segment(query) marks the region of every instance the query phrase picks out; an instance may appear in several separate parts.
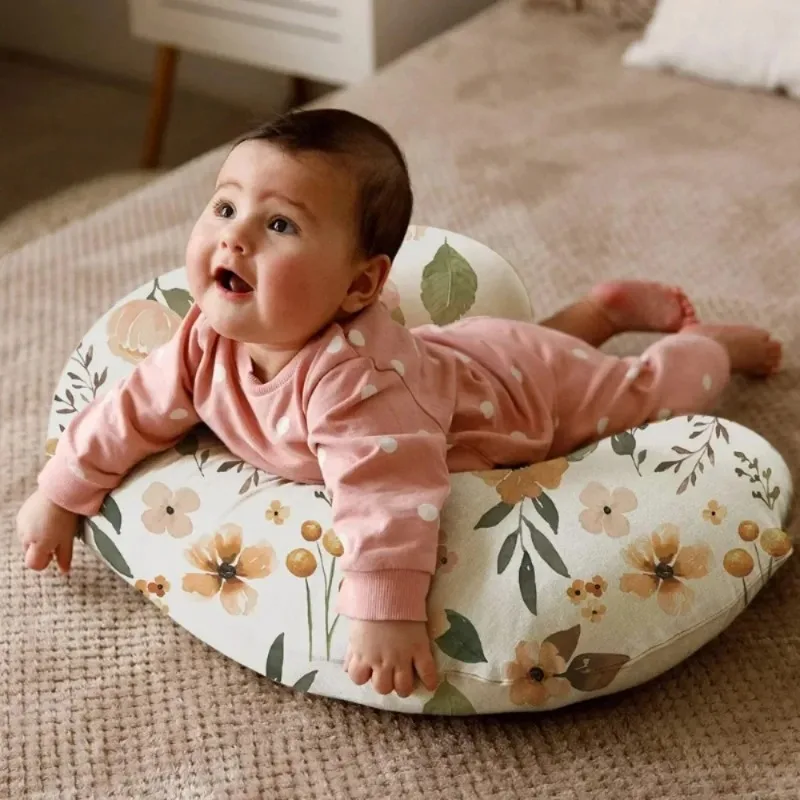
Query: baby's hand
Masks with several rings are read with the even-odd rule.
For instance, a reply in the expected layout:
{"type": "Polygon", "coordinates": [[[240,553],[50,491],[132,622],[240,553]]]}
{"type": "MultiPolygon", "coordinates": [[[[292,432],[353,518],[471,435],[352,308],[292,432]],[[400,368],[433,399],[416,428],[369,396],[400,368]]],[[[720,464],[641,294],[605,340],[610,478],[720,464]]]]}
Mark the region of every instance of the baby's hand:
{"type": "Polygon", "coordinates": [[[372,678],[373,687],[380,694],[390,694],[394,689],[400,697],[408,697],[414,689],[414,671],[419,675],[425,687],[432,691],[437,687],[438,678],[425,623],[413,621],[375,621],[351,620],[349,642],[344,668],[356,685],[362,685],[372,678]]]}
{"type": "Polygon", "coordinates": [[[17,516],[17,532],[22,544],[26,566],[37,571],[44,570],[50,563],[54,556],[62,572],[68,572],[72,557],[74,535],[78,525],[79,516],[64,509],[50,501],[41,491],[37,490],[24,503],[17,516]]]}

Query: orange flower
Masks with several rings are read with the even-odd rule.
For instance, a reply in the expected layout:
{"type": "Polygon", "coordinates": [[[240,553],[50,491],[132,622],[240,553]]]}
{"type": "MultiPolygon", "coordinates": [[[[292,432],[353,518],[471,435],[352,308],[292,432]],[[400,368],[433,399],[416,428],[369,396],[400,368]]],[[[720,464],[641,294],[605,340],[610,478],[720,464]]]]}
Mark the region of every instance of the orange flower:
{"type": "Polygon", "coordinates": [[[447,574],[453,571],[458,563],[458,554],[454,551],[448,550],[447,545],[447,533],[442,529],[439,530],[439,543],[437,549],[437,554],[436,569],[437,573],[447,574]]]}
{"type": "Polygon", "coordinates": [[[516,661],[506,664],[506,677],[513,682],[510,689],[510,699],[516,705],[542,706],[552,697],[563,697],[570,692],[570,683],[566,678],[560,677],[566,670],[566,663],[553,643],[547,642],[540,645],[535,641],[520,641],[515,650],[516,661]]]}
{"type": "Polygon", "coordinates": [[[675,616],[687,613],[693,606],[695,592],[681,581],[703,578],[708,574],[712,555],[711,547],[704,544],[680,548],[679,531],[673,524],[664,524],[648,537],[641,537],[623,551],[623,557],[627,564],[641,572],[623,574],[620,580],[620,588],[623,592],[632,593],[645,600],[656,593],[658,604],[665,613],[675,616]]]}
{"type": "Polygon", "coordinates": [[[154,482],[145,491],[142,497],[143,502],[149,507],[141,516],[142,523],[149,532],[162,535],[165,531],[174,538],[182,538],[189,535],[193,532],[193,524],[188,514],[197,510],[200,506],[200,499],[194,491],[188,488],[181,488],[173,492],[164,483],[154,482]]]}
{"type": "Polygon", "coordinates": [[[264,542],[242,549],[242,530],[238,525],[225,524],[212,536],[204,537],[184,553],[191,565],[201,570],[203,574],[191,573],[184,575],[182,585],[184,591],[198,594],[206,598],[212,598],[219,594],[224,609],[231,615],[250,614],[256,606],[258,592],[244,581],[267,577],[274,571],[276,563],[275,552],[271,546],[264,542]]]}
{"type": "Polygon", "coordinates": [[[725,506],[721,506],[716,500],[710,500],[706,509],[702,510],[702,516],[705,521],[717,526],[721,525],[727,515],[727,509],[725,506]]]}
{"type": "Polygon", "coordinates": [[[301,528],[301,534],[304,539],[311,542],[316,541],[321,537],[322,533],[321,525],[315,521],[310,520],[302,523],[301,528]]]}
{"type": "Polygon", "coordinates": [[[147,591],[151,594],[153,594],[159,597],[163,597],[165,593],[169,591],[171,585],[167,579],[162,575],[157,575],[153,581],[147,583],[147,591]]]}
{"type": "Polygon", "coordinates": [[[606,613],[607,609],[605,605],[596,600],[592,599],[587,604],[587,606],[582,609],[582,616],[588,619],[590,622],[595,623],[602,621],[606,613]]]}
{"type": "Polygon", "coordinates": [[[573,604],[578,605],[585,599],[586,595],[584,582],[580,580],[574,580],[572,586],[568,588],[566,593],[573,604]]]}
{"type": "Polygon", "coordinates": [[[504,502],[513,505],[517,504],[526,497],[531,498],[539,497],[544,489],[554,489],[559,487],[561,480],[570,463],[564,457],[553,460],[506,472],[491,471],[475,473],[488,485],[494,487],[504,502]]]}
{"type": "Polygon", "coordinates": [[[593,577],[592,581],[585,584],[586,591],[598,598],[602,596],[607,589],[608,585],[606,581],[601,576],[597,575],[593,577]]]}
{"type": "Polygon", "coordinates": [[[282,525],[290,517],[290,508],[286,506],[281,505],[280,501],[276,500],[271,502],[269,509],[264,513],[267,520],[277,525],[282,525]]]}
{"type": "Polygon", "coordinates": [[[792,543],[787,533],[780,529],[776,528],[763,530],[760,537],[759,543],[764,551],[773,558],[781,558],[789,554],[792,550],[792,543]]]}
{"type": "Polygon", "coordinates": [[[760,531],[758,524],[749,520],[745,520],[740,523],[738,527],[738,534],[743,541],[751,542],[758,538],[760,531]]]}
{"type": "Polygon", "coordinates": [[[112,313],[107,324],[108,346],[112,353],[135,365],[145,359],[149,353],[169,341],[178,329],[182,321],[180,316],[155,300],[137,299],[126,303],[112,313]]]}
{"type": "Polygon", "coordinates": [[[326,531],[322,539],[324,549],[331,555],[335,557],[341,557],[344,552],[344,546],[340,539],[333,529],[326,531]]]}

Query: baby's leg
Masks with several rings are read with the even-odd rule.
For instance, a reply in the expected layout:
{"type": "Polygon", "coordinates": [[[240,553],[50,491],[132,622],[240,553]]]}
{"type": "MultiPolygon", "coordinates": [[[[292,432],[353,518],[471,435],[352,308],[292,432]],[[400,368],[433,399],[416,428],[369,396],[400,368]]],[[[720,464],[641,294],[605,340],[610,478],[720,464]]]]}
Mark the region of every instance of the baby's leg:
{"type": "Polygon", "coordinates": [[[780,346],[763,330],[742,326],[697,326],[656,342],[639,358],[616,358],[589,348],[564,347],[556,337],[549,344],[560,352],[551,351],[546,359],[554,375],[557,389],[554,404],[555,429],[551,456],[563,455],[584,444],[651,421],[675,415],[710,412],[728,381],[731,368],[754,374],[767,374],[775,369],[780,360],[780,346]]]}
{"type": "Polygon", "coordinates": [[[688,325],[697,322],[692,304],[680,289],[652,282],[630,280],[599,284],[584,298],[562,310],[540,324],[578,338],[594,346],[599,346],[616,334],[627,332],[654,331],[668,333],[677,331],[688,325]]]}

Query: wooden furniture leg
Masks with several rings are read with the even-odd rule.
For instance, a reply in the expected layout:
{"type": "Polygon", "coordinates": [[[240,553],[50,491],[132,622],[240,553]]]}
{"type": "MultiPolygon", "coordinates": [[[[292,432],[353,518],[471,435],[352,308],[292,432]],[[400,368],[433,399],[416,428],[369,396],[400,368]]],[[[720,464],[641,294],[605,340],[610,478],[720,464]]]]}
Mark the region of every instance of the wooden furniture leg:
{"type": "Polygon", "coordinates": [[[151,169],[157,166],[160,160],[164,135],[168,121],[170,108],[173,92],[173,87],[179,51],[174,47],[166,45],[158,46],[151,96],[149,115],[145,136],[141,162],[141,166],[146,169],[151,169]]]}

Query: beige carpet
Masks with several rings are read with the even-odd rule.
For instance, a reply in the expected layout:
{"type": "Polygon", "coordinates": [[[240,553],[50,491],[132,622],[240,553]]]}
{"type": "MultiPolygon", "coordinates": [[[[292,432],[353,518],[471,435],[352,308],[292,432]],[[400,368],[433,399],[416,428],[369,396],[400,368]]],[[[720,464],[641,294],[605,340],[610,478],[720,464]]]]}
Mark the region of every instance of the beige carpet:
{"type": "MultiPolygon", "coordinates": [[[[0,258],[0,364],[0,775],[1,799],[70,800],[74,798],[409,800],[483,798],[554,800],[797,800],[800,796],[800,560],[792,559],[727,632],[676,669],[637,690],[555,713],[457,720],[403,717],[305,695],[272,684],[217,654],[166,619],[81,547],[70,579],[33,575],[23,570],[13,534],[13,518],[43,462],[42,441],[54,381],[79,336],[117,297],[179,262],[195,215],[203,205],[222,154],[214,153],[142,188],[107,209],[0,258]]],[[[619,59],[628,38],[603,21],[536,14],[528,0],[507,0],[473,23],[425,48],[373,81],[345,92],[336,101],[387,124],[407,150],[417,196],[416,220],[462,231],[490,244],[517,265],[541,315],[570,300],[598,279],[636,275],[683,283],[706,317],[766,324],[787,343],[787,369],[771,383],[734,382],[721,413],[753,428],[776,445],[796,475],[800,466],[800,359],[798,102],[621,69],[619,59]]]]}

